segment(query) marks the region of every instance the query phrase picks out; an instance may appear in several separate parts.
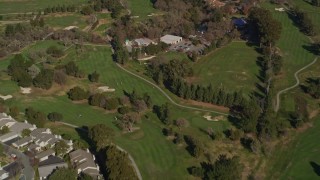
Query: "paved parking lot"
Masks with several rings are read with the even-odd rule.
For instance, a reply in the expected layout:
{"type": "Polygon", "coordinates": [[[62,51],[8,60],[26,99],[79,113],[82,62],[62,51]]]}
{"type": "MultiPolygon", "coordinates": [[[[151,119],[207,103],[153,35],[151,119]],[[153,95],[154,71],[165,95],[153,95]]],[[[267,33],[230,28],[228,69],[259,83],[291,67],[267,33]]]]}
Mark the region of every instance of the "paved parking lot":
{"type": "Polygon", "coordinates": [[[205,47],[204,45],[200,44],[196,46],[191,43],[193,42],[184,40],[180,42],[181,43],[175,44],[170,46],[169,50],[172,51],[187,52],[196,52],[201,53],[205,47]]]}

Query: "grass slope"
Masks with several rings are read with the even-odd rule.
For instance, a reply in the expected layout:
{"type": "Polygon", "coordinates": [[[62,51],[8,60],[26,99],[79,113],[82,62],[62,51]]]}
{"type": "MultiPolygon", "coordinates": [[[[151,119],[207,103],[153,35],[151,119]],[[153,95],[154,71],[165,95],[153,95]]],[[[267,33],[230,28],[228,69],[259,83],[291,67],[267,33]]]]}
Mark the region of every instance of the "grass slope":
{"type": "Polygon", "coordinates": [[[139,18],[147,18],[149,14],[157,12],[155,11],[157,10],[153,8],[153,5],[150,0],[128,0],[128,7],[131,11],[133,16],[139,16],[139,18]]]}
{"type": "Polygon", "coordinates": [[[13,13],[36,12],[34,11],[42,10],[45,8],[60,5],[79,5],[84,3],[88,1],[84,0],[67,0],[69,1],[61,0],[0,0],[0,14],[13,13]]]}
{"type": "Polygon", "coordinates": [[[288,145],[279,146],[278,150],[273,156],[269,165],[270,169],[269,176],[267,179],[311,179],[319,179],[320,158],[319,154],[320,150],[320,145],[318,141],[318,138],[320,134],[320,118],[315,120],[312,128],[309,129],[305,132],[296,136],[295,140],[288,145]]]}
{"type": "Polygon", "coordinates": [[[84,16],[73,14],[67,14],[69,15],[59,16],[49,16],[45,17],[45,23],[51,27],[66,28],[64,27],[72,26],[76,26],[80,28],[84,28],[87,24],[85,21],[84,16]]]}
{"type": "Polygon", "coordinates": [[[276,89],[283,89],[294,84],[295,82],[294,73],[306,65],[310,63],[314,60],[315,56],[303,47],[310,45],[310,40],[303,34],[299,30],[285,12],[277,12],[273,10],[277,6],[266,3],[262,5],[271,11],[276,19],[281,22],[282,26],[282,32],[280,40],[276,44],[280,49],[283,55],[284,61],[283,69],[283,73],[279,82],[275,84],[276,89]]]}
{"type": "Polygon", "coordinates": [[[259,73],[259,68],[256,62],[259,55],[254,48],[247,46],[245,42],[233,42],[227,46],[217,50],[202,58],[196,63],[194,64],[194,68],[195,76],[197,77],[196,82],[200,84],[211,84],[214,86],[219,86],[221,85],[227,88],[227,90],[242,90],[245,92],[252,92],[255,88],[255,84],[258,81],[257,76],[259,73]]]}

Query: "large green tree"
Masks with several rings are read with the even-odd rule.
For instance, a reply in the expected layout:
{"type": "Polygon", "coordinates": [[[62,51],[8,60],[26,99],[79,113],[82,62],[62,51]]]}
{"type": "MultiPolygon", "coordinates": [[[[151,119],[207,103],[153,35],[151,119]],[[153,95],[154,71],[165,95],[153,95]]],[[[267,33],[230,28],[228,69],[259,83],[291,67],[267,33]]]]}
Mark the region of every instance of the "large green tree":
{"type": "Polygon", "coordinates": [[[104,148],[110,144],[111,143],[114,136],[114,130],[108,127],[104,124],[98,124],[90,128],[89,133],[89,138],[91,139],[95,146],[97,151],[98,151],[104,148]]]}
{"type": "Polygon", "coordinates": [[[76,170],[72,169],[63,168],[59,168],[52,173],[54,174],[52,174],[47,178],[50,180],[76,180],[78,175],[77,174],[76,170]]]}

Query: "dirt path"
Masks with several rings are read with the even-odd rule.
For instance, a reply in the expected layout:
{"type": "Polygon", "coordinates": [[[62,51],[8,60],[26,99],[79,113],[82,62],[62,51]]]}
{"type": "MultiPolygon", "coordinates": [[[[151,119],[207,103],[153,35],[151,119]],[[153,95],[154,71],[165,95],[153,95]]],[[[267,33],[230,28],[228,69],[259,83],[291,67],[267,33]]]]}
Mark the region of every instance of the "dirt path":
{"type": "MultiPolygon", "coordinates": [[[[130,160],[134,169],[135,169],[135,171],[139,179],[140,180],[142,180],[143,179],[138,167],[136,163],[130,153],[129,153],[122,148],[120,146],[116,145],[117,149],[119,149],[119,150],[124,152],[127,153],[130,160]]],[[[64,122],[59,122],[62,124],[70,127],[79,129],[85,132],[87,132],[87,130],[73,124],[68,123],[64,122]]]]}
{"type": "Polygon", "coordinates": [[[116,64],[119,68],[128,73],[146,82],[154,87],[160,91],[173,105],[186,109],[195,110],[204,112],[208,112],[215,113],[220,115],[229,116],[229,114],[216,111],[203,109],[194,107],[187,106],[179,104],[172,99],[167,93],[158,86],[152,82],[132,72],[126,69],[119,64],[116,64]]]}
{"type": "Polygon", "coordinates": [[[298,76],[298,74],[312,65],[317,62],[318,58],[318,57],[313,60],[315,61],[313,61],[309,64],[305,66],[297,71],[296,71],[294,75],[296,80],[296,84],[292,86],[279,91],[276,96],[276,101],[275,112],[279,112],[278,111],[280,107],[280,98],[281,94],[282,94],[290,90],[295,88],[300,84],[300,80],[298,76]]]}

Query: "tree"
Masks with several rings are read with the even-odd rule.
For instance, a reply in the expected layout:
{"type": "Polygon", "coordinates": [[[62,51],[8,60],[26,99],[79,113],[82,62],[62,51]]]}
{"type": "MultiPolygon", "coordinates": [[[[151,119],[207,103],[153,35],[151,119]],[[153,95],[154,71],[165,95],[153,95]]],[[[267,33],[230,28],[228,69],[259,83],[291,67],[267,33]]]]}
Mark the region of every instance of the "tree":
{"type": "Polygon", "coordinates": [[[44,69],[33,79],[33,83],[35,87],[38,87],[44,89],[50,89],[52,87],[53,79],[53,74],[54,76],[53,70],[45,69],[44,69]]]}
{"type": "Polygon", "coordinates": [[[70,90],[68,93],[69,100],[70,99],[74,101],[83,100],[83,99],[87,99],[89,95],[89,92],[88,92],[81,88],[77,86],[78,87],[75,87],[71,89],[70,90]]]}
{"type": "Polygon", "coordinates": [[[27,129],[24,129],[24,131],[23,129],[21,133],[22,137],[26,137],[30,136],[31,130],[27,129]]]}
{"type": "Polygon", "coordinates": [[[55,145],[54,149],[57,155],[61,155],[63,156],[67,151],[69,147],[65,141],[63,140],[59,140],[61,141],[58,141],[55,145]]]}
{"type": "Polygon", "coordinates": [[[217,161],[213,164],[211,168],[213,169],[208,172],[207,173],[208,179],[222,180],[226,180],[241,179],[241,176],[242,168],[239,162],[239,158],[238,157],[228,158],[224,155],[220,155],[217,161]]]}
{"type": "Polygon", "coordinates": [[[117,147],[113,146],[108,146],[106,150],[106,158],[107,156],[106,163],[106,169],[108,177],[108,179],[113,180],[123,179],[138,180],[137,176],[132,166],[130,160],[129,162],[128,154],[124,152],[117,149],[117,147]]]}
{"type": "Polygon", "coordinates": [[[59,58],[63,56],[64,55],[64,51],[56,46],[50,46],[49,48],[48,46],[47,52],[46,50],[47,54],[48,54],[55,58],[59,58]]]}
{"type": "Polygon", "coordinates": [[[18,107],[16,106],[12,106],[14,107],[10,107],[9,110],[9,115],[15,118],[19,115],[20,111],[18,107]]]}
{"type": "Polygon", "coordinates": [[[93,13],[94,11],[91,6],[87,5],[88,6],[84,6],[81,10],[81,13],[85,15],[89,15],[93,13]]]}
{"type": "Polygon", "coordinates": [[[66,73],[61,70],[58,70],[54,71],[54,77],[53,75],[54,82],[55,82],[60,85],[62,85],[66,84],[67,78],[66,73]]]}
{"type": "Polygon", "coordinates": [[[188,121],[187,120],[183,118],[180,118],[175,121],[175,125],[181,130],[181,128],[186,127],[188,125],[188,121]]]}
{"type": "Polygon", "coordinates": [[[50,113],[48,115],[48,119],[53,122],[60,121],[64,120],[63,119],[63,115],[59,113],[55,112],[50,113]]]}
{"type": "Polygon", "coordinates": [[[96,93],[98,94],[95,94],[91,96],[90,96],[89,100],[89,104],[93,106],[96,106],[104,108],[106,105],[106,98],[104,94],[96,93]]]}
{"type": "Polygon", "coordinates": [[[105,108],[108,110],[112,110],[117,109],[118,105],[119,107],[119,102],[118,98],[110,98],[106,100],[106,104],[105,108]]]}
{"type": "Polygon", "coordinates": [[[93,180],[95,179],[91,176],[87,174],[83,173],[81,173],[78,179],[79,180],[93,180]]]}
{"type": "Polygon", "coordinates": [[[114,136],[114,130],[108,127],[104,124],[98,124],[90,128],[89,133],[89,137],[93,142],[95,146],[97,151],[98,151],[104,148],[111,143],[114,136]]]}
{"type": "Polygon", "coordinates": [[[100,73],[99,75],[96,71],[94,72],[93,73],[88,76],[90,77],[88,77],[91,82],[98,82],[99,81],[100,73]]]}
{"type": "Polygon", "coordinates": [[[320,7],[320,0],[312,0],[311,4],[312,2],[312,5],[319,7],[320,7]]]}
{"type": "Polygon", "coordinates": [[[29,122],[29,123],[34,124],[39,128],[45,127],[44,126],[45,122],[47,119],[45,114],[39,111],[37,111],[30,107],[26,108],[25,112],[25,116],[29,122]]]}
{"type": "Polygon", "coordinates": [[[138,113],[134,112],[130,112],[132,113],[128,113],[119,118],[118,119],[116,122],[117,126],[123,130],[127,130],[127,131],[131,132],[133,128],[133,125],[138,123],[140,121],[140,117],[138,113]]]}
{"type": "Polygon", "coordinates": [[[65,168],[63,167],[64,168],[59,168],[52,173],[48,178],[48,180],[73,180],[77,179],[77,175],[78,177],[76,170],[72,169],[65,168]]]}
{"type": "Polygon", "coordinates": [[[6,126],[3,126],[0,130],[0,134],[3,135],[9,133],[10,131],[9,127],[5,125],[6,126]]]}

